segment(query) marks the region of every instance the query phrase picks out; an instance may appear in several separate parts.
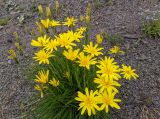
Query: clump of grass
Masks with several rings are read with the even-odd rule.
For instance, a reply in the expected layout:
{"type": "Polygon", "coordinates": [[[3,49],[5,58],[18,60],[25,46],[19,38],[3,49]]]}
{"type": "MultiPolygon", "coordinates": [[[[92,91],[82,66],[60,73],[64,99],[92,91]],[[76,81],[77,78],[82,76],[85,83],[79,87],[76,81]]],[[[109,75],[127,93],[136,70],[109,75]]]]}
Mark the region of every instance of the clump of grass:
{"type": "MultiPolygon", "coordinates": [[[[103,6],[104,6],[104,2],[103,4],[100,0],[94,0],[95,8],[98,9],[103,6]]],[[[106,6],[112,6],[113,5],[113,1],[111,0],[106,0],[105,3],[106,6]]]]}
{"type": "MultiPolygon", "coordinates": [[[[73,16],[68,16],[65,21],[58,21],[52,18],[50,7],[46,7],[46,14],[44,14],[42,5],[38,7],[41,14],[41,18],[36,22],[39,33],[36,38],[32,39],[31,45],[36,48],[36,51],[33,58],[35,61],[30,71],[33,71],[29,75],[34,82],[34,87],[39,93],[39,95],[35,95],[37,102],[31,112],[35,113],[37,118],[44,119],[110,119],[109,108],[120,109],[119,103],[122,101],[116,97],[116,96],[121,85],[118,81],[121,77],[125,78],[126,80],[135,79],[139,78],[134,69],[127,65],[122,64],[118,65],[114,58],[105,55],[103,52],[104,47],[102,46],[103,40],[103,34],[97,34],[95,38],[96,41],[91,40],[91,4],[88,4],[86,10],[84,21],[84,25],[77,28],[78,22],[83,20],[77,19],[73,16]],[[61,27],[60,33],[56,32],[58,27],[61,27]],[[66,28],[67,30],[62,29],[66,28]]],[[[117,41],[121,38],[116,36],[107,36],[110,42],[117,41]]],[[[112,51],[112,53],[118,53],[122,52],[119,47],[115,47],[112,51]]]]}
{"type": "Polygon", "coordinates": [[[150,21],[150,22],[143,25],[142,31],[147,35],[151,37],[155,37],[153,38],[158,37],[160,36],[160,18],[159,18],[157,19],[156,19],[152,21],[150,21]]]}
{"type": "Polygon", "coordinates": [[[121,44],[124,40],[125,39],[121,36],[117,34],[104,34],[104,35],[107,40],[109,45],[113,45],[112,46],[121,44]]]}
{"type": "Polygon", "coordinates": [[[3,26],[7,24],[10,19],[10,17],[4,17],[6,18],[1,18],[0,21],[0,26],[3,26]]]}

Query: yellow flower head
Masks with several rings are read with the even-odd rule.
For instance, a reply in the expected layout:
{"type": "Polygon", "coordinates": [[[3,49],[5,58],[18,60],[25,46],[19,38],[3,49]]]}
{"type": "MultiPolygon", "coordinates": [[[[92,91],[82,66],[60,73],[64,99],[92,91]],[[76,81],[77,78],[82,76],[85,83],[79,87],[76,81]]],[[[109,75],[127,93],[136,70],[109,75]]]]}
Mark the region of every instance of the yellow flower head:
{"type": "Polygon", "coordinates": [[[51,21],[50,22],[50,26],[54,27],[59,26],[62,24],[58,21],[53,20],[51,21]]]}
{"type": "Polygon", "coordinates": [[[75,100],[80,101],[79,108],[78,110],[82,109],[81,114],[82,116],[86,110],[89,116],[91,116],[92,112],[95,116],[96,112],[96,110],[99,110],[99,108],[97,104],[97,100],[98,100],[97,96],[96,96],[98,92],[97,91],[93,92],[93,90],[89,91],[88,92],[88,88],[85,88],[85,93],[87,94],[84,94],[78,91],[78,97],[75,98],[75,100]]]}
{"type": "Polygon", "coordinates": [[[50,20],[48,19],[44,20],[41,20],[41,22],[44,27],[44,28],[48,29],[50,25],[50,20]]]}
{"type": "Polygon", "coordinates": [[[114,59],[109,57],[105,57],[104,61],[103,59],[98,63],[101,64],[96,66],[101,70],[98,70],[97,72],[98,74],[102,74],[102,76],[107,77],[110,79],[113,79],[118,80],[122,77],[119,75],[120,69],[116,62],[114,62],[114,59]]]}
{"type": "Polygon", "coordinates": [[[50,79],[49,85],[50,84],[54,87],[60,86],[59,85],[59,80],[56,80],[54,77],[51,81],[50,79]]]}
{"type": "Polygon", "coordinates": [[[84,20],[84,16],[82,15],[80,15],[80,21],[83,22],[84,20]]]}
{"type": "Polygon", "coordinates": [[[38,39],[37,40],[33,40],[31,41],[31,45],[37,47],[43,47],[49,43],[50,38],[46,38],[48,37],[45,35],[44,36],[38,37],[38,39]]]}
{"type": "Polygon", "coordinates": [[[86,15],[86,23],[89,24],[90,22],[90,16],[88,15],[86,15]]]}
{"type": "Polygon", "coordinates": [[[47,17],[51,17],[51,12],[50,7],[46,7],[46,15],[47,17]]]}
{"type": "Polygon", "coordinates": [[[35,90],[36,90],[40,92],[41,98],[43,98],[43,89],[45,88],[39,85],[36,85],[34,86],[35,90]]]}
{"type": "Polygon", "coordinates": [[[70,29],[67,33],[71,41],[81,42],[80,41],[80,39],[84,37],[80,32],[74,32],[71,30],[70,29]]]}
{"type": "Polygon", "coordinates": [[[10,56],[8,56],[8,59],[13,59],[17,58],[17,56],[15,50],[11,49],[9,50],[8,51],[8,52],[10,56]]]}
{"type": "Polygon", "coordinates": [[[67,49],[72,48],[72,46],[76,46],[76,44],[72,42],[75,41],[71,38],[69,33],[61,33],[61,35],[60,33],[58,37],[56,37],[56,38],[59,43],[61,47],[65,47],[67,49]]]}
{"type": "Polygon", "coordinates": [[[42,5],[38,5],[38,9],[41,15],[43,15],[43,10],[42,5]]]}
{"type": "Polygon", "coordinates": [[[102,54],[102,52],[99,52],[104,48],[98,48],[98,44],[97,44],[93,46],[93,43],[91,42],[90,41],[89,45],[85,46],[84,44],[84,52],[86,52],[92,55],[93,56],[98,56],[102,54]]]}
{"type": "Polygon", "coordinates": [[[76,21],[78,21],[73,17],[69,17],[71,18],[67,17],[66,20],[66,22],[63,22],[63,25],[67,25],[68,27],[73,26],[75,26],[76,21]]]}
{"type": "Polygon", "coordinates": [[[95,77],[94,83],[99,84],[97,88],[100,88],[99,92],[101,93],[105,90],[109,91],[112,90],[116,92],[118,92],[118,90],[114,87],[117,86],[121,86],[119,83],[113,80],[108,78],[109,77],[103,77],[103,76],[98,74],[97,77],[96,79],[95,77]]]}
{"type": "Polygon", "coordinates": [[[70,49],[69,48],[67,52],[66,49],[63,53],[64,56],[68,59],[73,61],[77,58],[79,51],[79,49],[76,50],[70,49]]]}
{"type": "Polygon", "coordinates": [[[65,71],[64,76],[66,79],[70,79],[71,75],[70,72],[66,72],[65,71]]]}
{"type": "Polygon", "coordinates": [[[109,92],[105,91],[101,94],[99,96],[99,103],[102,104],[100,108],[100,110],[106,109],[105,110],[107,114],[109,110],[109,106],[111,106],[113,108],[120,109],[120,107],[117,103],[117,102],[121,102],[121,100],[119,99],[115,99],[115,96],[116,92],[113,92],[111,89],[109,92]]]}
{"type": "Polygon", "coordinates": [[[86,9],[86,14],[89,15],[91,14],[91,4],[89,2],[86,9]]]}
{"type": "Polygon", "coordinates": [[[135,79],[137,79],[139,77],[135,72],[136,70],[131,68],[131,66],[122,65],[122,73],[120,74],[123,74],[123,77],[128,80],[129,80],[133,77],[135,79]]]}
{"type": "Polygon", "coordinates": [[[39,61],[39,64],[43,64],[41,63],[45,64],[49,64],[49,58],[55,55],[51,55],[51,52],[43,50],[41,50],[36,53],[35,54],[36,56],[32,58],[35,59],[37,61],[39,61]]]}
{"type": "Polygon", "coordinates": [[[60,7],[60,5],[58,1],[58,0],[55,0],[55,9],[57,13],[60,7]]]}
{"type": "Polygon", "coordinates": [[[81,28],[77,28],[76,31],[82,34],[86,31],[86,27],[79,27],[81,28]]]}
{"type": "Polygon", "coordinates": [[[38,31],[42,34],[44,34],[44,32],[40,23],[38,22],[36,22],[36,23],[38,27],[38,31]]]}
{"type": "Polygon", "coordinates": [[[45,45],[44,49],[47,49],[45,50],[49,51],[57,50],[58,45],[59,47],[59,42],[55,39],[53,40],[52,40],[47,44],[45,45]]]}
{"type": "Polygon", "coordinates": [[[110,51],[111,54],[115,54],[124,53],[123,50],[122,52],[119,46],[115,46],[111,48],[110,51]]]}
{"type": "Polygon", "coordinates": [[[79,60],[77,61],[79,64],[79,66],[86,67],[88,70],[90,67],[90,65],[96,64],[96,60],[95,62],[96,59],[95,58],[91,58],[93,57],[89,55],[85,56],[83,52],[81,52],[78,57],[79,60]]]}
{"type": "Polygon", "coordinates": [[[96,41],[99,45],[100,44],[103,42],[103,36],[101,34],[97,34],[96,37],[96,41]]]}
{"type": "Polygon", "coordinates": [[[46,71],[46,72],[42,70],[38,72],[38,76],[37,74],[36,77],[35,81],[38,83],[46,84],[48,81],[49,70],[46,71]]]}

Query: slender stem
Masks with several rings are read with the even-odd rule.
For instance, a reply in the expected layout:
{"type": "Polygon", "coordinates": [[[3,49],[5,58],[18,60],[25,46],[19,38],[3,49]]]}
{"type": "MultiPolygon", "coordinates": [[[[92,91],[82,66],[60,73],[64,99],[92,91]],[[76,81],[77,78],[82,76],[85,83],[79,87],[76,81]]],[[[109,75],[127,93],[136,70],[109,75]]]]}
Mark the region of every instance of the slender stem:
{"type": "Polygon", "coordinates": [[[75,67],[77,66],[73,64],[74,69],[76,69],[75,72],[75,78],[78,85],[78,88],[81,89],[81,86],[79,80],[78,79],[79,75],[78,71],[79,73],[79,67],[75,67]],[[77,75],[77,73],[78,73],[78,74],[77,75]]]}
{"type": "Polygon", "coordinates": [[[84,89],[86,86],[86,68],[84,68],[83,70],[84,72],[84,74],[83,77],[84,75],[83,79],[84,83],[83,81],[84,85],[84,89]]]}

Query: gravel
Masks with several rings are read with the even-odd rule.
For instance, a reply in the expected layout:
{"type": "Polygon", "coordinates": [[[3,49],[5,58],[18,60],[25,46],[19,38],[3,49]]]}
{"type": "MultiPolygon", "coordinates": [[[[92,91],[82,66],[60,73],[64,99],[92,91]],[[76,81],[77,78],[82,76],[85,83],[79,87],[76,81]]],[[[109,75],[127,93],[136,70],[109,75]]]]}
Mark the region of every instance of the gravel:
{"type": "MultiPolygon", "coordinates": [[[[106,1],[109,0],[100,0],[101,4],[97,7],[93,4],[93,0],[73,0],[59,0],[63,4],[63,8],[61,11],[61,17],[69,15],[73,15],[77,17],[85,12],[85,8],[88,1],[92,2],[92,23],[93,27],[92,37],[95,37],[95,33],[98,33],[102,31],[113,34],[119,34],[125,38],[124,42],[122,44],[123,48],[129,46],[128,53],[120,58],[119,61],[124,63],[130,65],[136,69],[139,75],[139,79],[137,80],[125,81],[127,80],[121,80],[122,85],[120,88],[120,92],[119,96],[122,100],[120,110],[111,110],[112,118],[115,119],[160,119],[160,38],[153,39],[142,35],[141,28],[142,24],[146,21],[155,18],[155,16],[160,15],[160,4],[159,0],[117,0],[112,0],[112,4],[108,5],[106,1]]],[[[31,97],[34,92],[31,81],[26,80],[26,76],[22,75],[22,71],[31,63],[31,58],[32,50],[30,47],[30,36],[25,33],[25,26],[30,29],[35,27],[35,21],[38,17],[37,12],[33,13],[30,17],[26,19],[24,24],[20,24],[17,18],[20,14],[32,13],[32,9],[33,3],[31,0],[5,0],[8,1],[12,1],[12,7],[11,11],[7,11],[5,2],[2,0],[0,3],[0,18],[3,18],[5,16],[11,16],[11,20],[4,27],[0,26],[0,119],[18,119],[22,117],[23,110],[22,106],[28,104],[27,100],[31,97]],[[8,49],[13,48],[13,43],[15,40],[12,35],[16,30],[22,39],[23,37],[23,42],[26,46],[25,53],[25,57],[19,57],[20,63],[18,66],[13,63],[8,63],[7,54],[8,49]],[[22,11],[18,11],[15,6],[18,5],[22,11]]],[[[46,5],[44,1],[40,0],[36,0],[35,6],[39,3],[46,5]]],[[[48,4],[53,5],[53,0],[51,0],[48,4]]]]}

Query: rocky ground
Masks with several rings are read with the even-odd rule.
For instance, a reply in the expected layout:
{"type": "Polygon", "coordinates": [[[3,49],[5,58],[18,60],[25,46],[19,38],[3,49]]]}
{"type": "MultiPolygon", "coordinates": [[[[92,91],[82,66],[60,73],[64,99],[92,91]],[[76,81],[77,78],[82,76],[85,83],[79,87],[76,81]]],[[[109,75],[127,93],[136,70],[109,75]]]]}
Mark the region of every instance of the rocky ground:
{"type": "MultiPolygon", "coordinates": [[[[144,36],[141,30],[142,25],[145,21],[156,18],[154,17],[160,14],[160,0],[109,0],[112,2],[108,2],[108,0],[100,0],[100,4],[96,5],[92,0],[60,0],[60,3],[63,5],[60,16],[74,15],[76,17],[84,13],[87,2],[90,1],[92,4],[92,19],[93,31],[92,33],[94,37],[96,32],[97,33],[102,31],[107,33],[116,34],[120,34],[124,39],[123,44],[122,42],[124,48],[128,47],[128,53],[120,58],[120,60],[130,65],[136,69],[139,75],[139,79],[130,81],[122,81],[122,85],[120,93],[120,97],[122,98],[121,109],[120,111],[112,110],[113,119],[160,119],[160,39],[158,38],[154,39],[144,36]]],[[[22,73],[22,69],[25,69],[32,59],[31,58],[32,51],[29,44],[30,44],[31,38],[26,32],[26,29],[31,29],[35,27],[35,20],[38,19],[38,13],[35,7],[40,3],[44,5],[48,4],[52,7],[54,0],[47,1],[37,0],[34,2],[31,0],[0,0],[0,19],[8,17],[9,19],[5,25],[0,25],[0,119],[11,119],[28,118],[22,116],[25,108],[24,107],[27,103],[27,101],[34,92],[31,81],[26,80],[25,76],[22,73]],[[19,58],[20,63],[18,66],[14,63],[10,63],[7,58],[8,55],[7,50],[13,47],[13,43],[15,40],[12,33],[16,31],[22,39],[23,37],[23,43],[26,47],[25,52],[25,56],[19,58]]],[[[107,47],[107,43],[103,44],[107,47]]]]}

